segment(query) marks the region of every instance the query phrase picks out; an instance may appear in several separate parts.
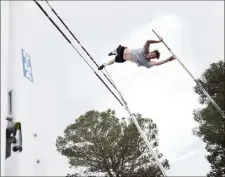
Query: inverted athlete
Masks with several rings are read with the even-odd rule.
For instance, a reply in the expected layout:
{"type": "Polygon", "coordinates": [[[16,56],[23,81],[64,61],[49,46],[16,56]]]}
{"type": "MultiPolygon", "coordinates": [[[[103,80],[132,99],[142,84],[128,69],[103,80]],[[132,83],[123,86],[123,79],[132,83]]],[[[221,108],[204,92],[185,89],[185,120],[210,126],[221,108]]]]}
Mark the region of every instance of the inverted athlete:
{"type": "Polygon", "coordinates": [[[114,64],[115,63],[123,63],[126,61],[130,61],[137,64],[137,66],[141,67],[142,66],[148,68],[150,68],[154,66],[158,66],[166,63],[175,59],[174,55],[164,60],[159,61],[151,61],[155,59],[159,60],[158,59],[160,58],[160,52],[157,50],[151,51],[150,53],[149,47],[150,49],[150,44],[159,43],[163,41],[162,37],[158,40],[147,40],[143,48],[134,49],[130,49],[126,47],[120,45],[114,50],[107,55],[109,56],[116,55],[115,57],[106,63],[102,64],[98,69],[98,70],[102,70],[105,66],[114,64]]]}

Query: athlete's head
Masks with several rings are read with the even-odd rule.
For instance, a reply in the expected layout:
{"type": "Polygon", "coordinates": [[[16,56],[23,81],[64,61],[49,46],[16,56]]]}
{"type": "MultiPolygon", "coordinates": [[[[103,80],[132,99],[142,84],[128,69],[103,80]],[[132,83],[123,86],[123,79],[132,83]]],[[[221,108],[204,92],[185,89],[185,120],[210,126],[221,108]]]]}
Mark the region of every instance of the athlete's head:
{"type": "Polygon", "coordinates": [[[153,50],[155,51],[150,52],[148,56],[149,59],[157,59],[155,58],[159,59],[160,57],[160,52],[157,50],[153,50]]]}

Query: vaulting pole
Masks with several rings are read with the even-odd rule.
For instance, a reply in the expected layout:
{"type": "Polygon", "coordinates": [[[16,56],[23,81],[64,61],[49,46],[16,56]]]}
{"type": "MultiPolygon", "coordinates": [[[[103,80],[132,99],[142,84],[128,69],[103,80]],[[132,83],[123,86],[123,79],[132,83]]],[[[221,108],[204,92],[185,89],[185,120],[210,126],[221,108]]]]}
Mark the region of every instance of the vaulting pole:
{"type": "MultiPolygon", "coordinates": [[[[176,59],[187,72],[190,76],[196,83],[201,89],[208,99],[214,106],[224,119],[225,119],[225,115],[224,112],[216,103],[212,98],[202,86],[194,77],[190,72],[179,59],[172,51],[164,41],[161,42],[165,45],[165,46],[176,59]]],[[[153,33],[159,38],[161,37],[152,29],[153,33]]]]}

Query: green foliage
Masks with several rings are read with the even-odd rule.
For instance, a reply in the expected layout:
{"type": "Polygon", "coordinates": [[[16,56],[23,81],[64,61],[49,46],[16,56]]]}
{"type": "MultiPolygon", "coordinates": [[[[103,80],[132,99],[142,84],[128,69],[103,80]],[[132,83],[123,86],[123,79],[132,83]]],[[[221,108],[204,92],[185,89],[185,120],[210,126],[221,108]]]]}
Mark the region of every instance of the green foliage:
{"type": "MultiPolygon", "coordinates": [[[[76,119],[75,123],[70,125],[65,129],[63,137],[59,136],[56,142],[56,146],[58,151],[69,159],[69,164],[73,167],[86,167],[88,172],[102,172],[111,177],[143,176],[159,176],[161,173],[152,156],[149,152],[143,140],[133,122],[129,119],[127,123],[116,117],[115,111],[109,109],[106,112],[90,111],[76,119]]],[[[156,124],[149,118],[144,118],[139,114],[135,114],[135,116],[148,139],[152,144],[160,159],[163,155],[157,152],[158,141],[157,137],[158,131],[156,124]]],[[[165,159],[162,163],[165,169],[169,169],[169,162],[165,159]]]]}
{"type": "Polygon", "coordinates": [[[67,174],[66,177],[79,177],[79,174],[77,173],[73,174],[67,174]]]}
{"type": "MultiPolygon", "coordinates": [[[[211,164],[212,169],[207,175],[211,177],[215,177],[225,175],[225,120],[215,108],[207,99],[207,98],[198,86],[195,86],[194,90],[200,97],[199,102],[206,106],[202,109],[194,110],[194,120],[199,123],[199,126],[194,129],[194,134],[199,137],[207,144],[205,149],[210,153],[207,157],[208,162],[211,164]]],[[[220,61],[217,63],[212,63],[208,69],[206,69],[201,78],[197,80],[202,84],[202,85],[208,93],[214,100],[223,111],[225,107],[225,103],[224,99],[225,95],[225,75],[224,71],[225,65],[224,61],[220,61]]]]}

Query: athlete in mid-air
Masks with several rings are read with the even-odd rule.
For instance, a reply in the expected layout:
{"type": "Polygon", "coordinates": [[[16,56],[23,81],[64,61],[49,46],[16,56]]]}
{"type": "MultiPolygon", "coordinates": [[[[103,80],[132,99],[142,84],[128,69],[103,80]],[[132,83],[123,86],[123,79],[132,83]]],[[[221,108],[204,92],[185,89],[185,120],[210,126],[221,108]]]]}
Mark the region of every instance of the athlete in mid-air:
{"type": "Polygon", "coordinates": [[[157,50],[151,51],[149,50],[150,44],[159,43],[163,41],[162,37],[158,40],[147,40],[143,48],[134,49],[130,49],[126,47],[120,45],[114,50],[108,54],[108,56],[115,55],[116,55],[114,58],[106,63],[102,64],[98,69],[98,70],[102,70],[105,66],[110,65],[116,63],[123,63],[126,61],[130,61],[136,63],[138,67],[142,66],[148,68],[150,68],[154,66],[158,66],[166,63],[175,59],[174,55],[164,60],[158,61],[151,61],[154,59],[159,59],[160,57],[160,52],[157,50]]]}

